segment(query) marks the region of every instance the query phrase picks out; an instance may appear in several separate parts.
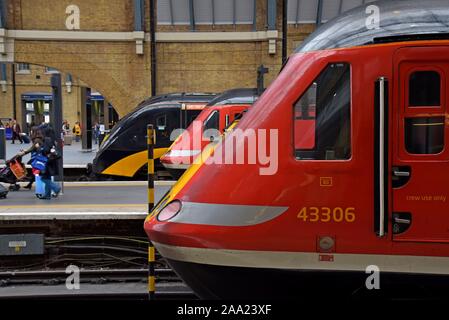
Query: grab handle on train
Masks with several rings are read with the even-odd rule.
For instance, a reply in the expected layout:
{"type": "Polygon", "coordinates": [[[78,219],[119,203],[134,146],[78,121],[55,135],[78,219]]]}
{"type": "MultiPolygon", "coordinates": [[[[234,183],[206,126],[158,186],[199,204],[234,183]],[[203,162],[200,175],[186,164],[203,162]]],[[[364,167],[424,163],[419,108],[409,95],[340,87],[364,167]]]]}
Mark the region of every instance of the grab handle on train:
{"type": "Polygon", "coordinates": [[[405,171],[393,170],[393,174],[397,177],[408,177],[410,176],[410,172],[409,171],[405,171]]]}
{"type": "Polygon", "coordinates": [[[392,187],[395,188],[399,188],[403,186],[409,182],[411,178],[412,172],[411,167],[409,166],[394,166],[392,169],[392,187]]]}

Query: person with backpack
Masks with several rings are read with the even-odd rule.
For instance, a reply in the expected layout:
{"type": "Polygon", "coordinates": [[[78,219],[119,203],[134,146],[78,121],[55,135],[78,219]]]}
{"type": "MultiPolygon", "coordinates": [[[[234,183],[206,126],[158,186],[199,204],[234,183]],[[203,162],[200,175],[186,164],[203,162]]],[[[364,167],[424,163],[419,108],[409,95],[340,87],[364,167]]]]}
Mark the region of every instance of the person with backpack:
{"type": "Polygon", "coordinates": [[[75,136],[75,141],[78,142],[80,141],[81,133],[81,127],[79,122],[76,122],[72,130],[75,136]]]}

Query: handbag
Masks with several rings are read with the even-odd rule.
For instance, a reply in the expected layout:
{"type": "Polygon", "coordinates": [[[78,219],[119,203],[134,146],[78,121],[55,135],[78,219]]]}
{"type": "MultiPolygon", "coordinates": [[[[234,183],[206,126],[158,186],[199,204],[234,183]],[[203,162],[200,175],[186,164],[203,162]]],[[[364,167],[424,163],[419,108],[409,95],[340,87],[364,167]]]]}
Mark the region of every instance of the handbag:
{"type": "Polygon", "coordinates": [[[36,154],[31,164],[32,168],[41,171],[39,172],[44,172],[48,161],[48,158],[41,153],[37,153],[39,154],[36,154]]]}

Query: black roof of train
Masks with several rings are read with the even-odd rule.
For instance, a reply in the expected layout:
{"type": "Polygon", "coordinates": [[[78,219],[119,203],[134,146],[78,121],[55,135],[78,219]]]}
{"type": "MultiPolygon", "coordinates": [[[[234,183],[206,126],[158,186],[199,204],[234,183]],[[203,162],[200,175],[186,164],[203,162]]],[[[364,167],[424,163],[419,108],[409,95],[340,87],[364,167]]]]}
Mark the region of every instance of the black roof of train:
{"type": "Polygon", "coordinates": [[[348,11],[324,24],[313,33],[297,48],[295,52],[304,52],[358,46],[376,43],[430,38],[435,39],[442,38],[449,39],[449,0],[384,0],[368,3],[348,11]],[[373,5],[379,7],[380,19],[378,28],[373,28],[373,24],[367,24],[372,13],[367,7],[373,5]]]}
{"type": "Polygon", "coordinates": [[[252,104],[256,100],[259,95],[256,88],[236,88],[225,91],[217,96],[206,105],[209,106],[220,105],[231,104],[252,104]]]}
{"type": "Polygon", "coordinates": [[[205,102],[207,103],[216,97],[217,93],[166,93],[168,94],[163,94],[150,97],[141,102],[137,108],[151,104],[163,102],[205,102]]]}

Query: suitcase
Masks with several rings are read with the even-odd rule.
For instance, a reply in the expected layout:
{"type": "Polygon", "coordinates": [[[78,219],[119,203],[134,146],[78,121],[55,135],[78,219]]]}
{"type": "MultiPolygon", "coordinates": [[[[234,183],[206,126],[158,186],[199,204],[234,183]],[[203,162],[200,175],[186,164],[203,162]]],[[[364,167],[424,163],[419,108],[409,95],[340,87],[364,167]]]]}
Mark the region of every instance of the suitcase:
{"type": "Polygon", "coordinates": [[[28,135],[24,133],[21,133],[20,135],[24,143],[27,144],[31,142],[31,141],[28,135]]]}
{"type": "Polygon", "coordinates": [[[6,198],[9,191],[8,189],[1,184],[0,185],[0,199],[2,199],[6,198]]]}
{"type": "Polygon", "coordinates": [[[73,140],[73,136],[71,135],[65,135],[64,138],[64,145],[71,145],[73,140]]]}
{"type": "Polygon", "coordinates": [[[45,192],[45,184],[42,180],[42,177],[39,175],[35,175],[35,191],[36,197],[40,198],[44,196],[45,192]]]}

